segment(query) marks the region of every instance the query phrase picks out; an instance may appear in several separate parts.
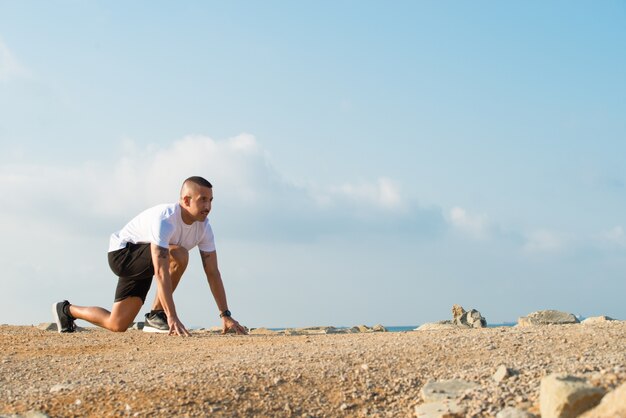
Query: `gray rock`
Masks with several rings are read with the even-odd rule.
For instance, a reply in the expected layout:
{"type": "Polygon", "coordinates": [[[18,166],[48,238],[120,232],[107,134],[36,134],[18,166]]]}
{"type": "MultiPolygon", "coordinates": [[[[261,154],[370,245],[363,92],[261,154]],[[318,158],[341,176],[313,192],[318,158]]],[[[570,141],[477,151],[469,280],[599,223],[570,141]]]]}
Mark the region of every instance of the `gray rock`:
{"type": "Polygon", "coordinates": [[[534,414],[512,407],[508,407],[496,414],[496,418],[537,418],[534,414]]]}
{"type": "Polygon", "coordinates": [[[372,329],[373,332],[387,332],[387,330],[384,326],[380,324],[377,324],[373,326],[372,329]]]}
{"type": "Polygon", "coordinates": [[[458,326],[463,327],[481,328],[487,325],[486,319],[475,309],[471,309],[470,311],[466,311],[462,306],[455,304],[452,308],[453,319],[452,322],[458,326]]]}
{"type": "Polygon", "coordinates": [[[74,385],[70,384],[57,384],[53,386],[52,386],[50,390],[50,393],[56,393],[64,391],[73,389],[74,385]]]}
{"type": "Polygon", "coordinates": [[[472,390],[479,387],[479,384],[458,379],[450,379],[452,380],[430,381],[425,384],[421,391],[422,396],[425,402],[435,402],[450,399],[455,399],[459,397],[469,390],[472,390]]]}
{"type": "Polygon", "coordinates": [[[543,310],[534,312],[525,317],[520,317],[518,320],[518,326],[523,327],[538,325],[551,325],[574,324],[579,322],[579,321],[574,314],[553,310],[543,310]]]}
{"type": "Polygon", "coordinates": [[[57,331],[57,327],[56,323],[41,323],[36,327],[40,330],[45,331],[57,331]]]}
{"type": "Polygon", "coordinates": [[[552,374],[542,378],[540,386],[540,410],[542,418],[574,418],[597,405],[601,400],[605,393],[604,389],[592,386],[583,379],[564,374],[552,374]]]}
{"type": "Polygon", "coordinates": [[[464,416],[466,410],[454,400],[443,400],[445,401],[431,402],[416,406],[414,411],[417,418],[454,418],[458,417],[460,418],[464,416]]]}
{"type": "Polygon", "coordinates": [[[354,332],[363,333],[372,332],[372,329],[369,327],[365,325],[358,325],[353,327],[350,329],[354,332]]]}

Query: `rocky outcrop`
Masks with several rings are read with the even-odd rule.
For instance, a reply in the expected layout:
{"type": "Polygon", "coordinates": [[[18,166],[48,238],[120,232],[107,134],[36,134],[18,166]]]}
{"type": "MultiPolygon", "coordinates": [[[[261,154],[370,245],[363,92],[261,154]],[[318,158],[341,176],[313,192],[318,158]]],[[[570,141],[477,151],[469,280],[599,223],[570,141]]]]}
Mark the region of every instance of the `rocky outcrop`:
{"type": "Polygon", "coordinates": [[[455,304],[452,308],[452,320],[447,320],[424,324],[414,330],[417,331],[434,330],[450,328],[482,328],[487,326],[487,321],[477,310],[473,309],[466,311],[462,306],[455,304]]]}
{"type": "Polygon", "coordinates": [[[366,325],[358,325],[351,328],[352,333],[360,333],[381,332],[387,332],[387,330],[383,325],[379,324],[378,324],[371,327],[370,327],[366,325]]]}
{"type": "Polygon", "coordinates": [[[456,325],[461,327],[482,328],[487,326],[486,320],[477,310],[473,309],[469,311],[465,311],[463,307],[455,304],[452,308],[453,318],[452,322],[456,325]]]}
{"type": "Polygon", "coordinates": [[[574,418],[597,405],[605,394],[605,390],[594,386],[590,384],[584,379],[573,376],[562,374],[552,374],[542,378],[540,386],[540,409],[542,418],[574,418]]]}
{"type": "Polygon", "coordinates": [[[519,317],[517,326],[521,327],[525,327],[539,325],[555,325],[574,324],[579,322],[575,315],[568,313],[555,310],[542,310],[531,313],[525,317],[519,317]]]}
{"type": "Polygon", "coordinates": [[[609,322],[614,321],[616,320],[612,318],[604,315],[600,316],[592,317],[587,318],[580,323],[587,325],[602,324],[609,322]]]}

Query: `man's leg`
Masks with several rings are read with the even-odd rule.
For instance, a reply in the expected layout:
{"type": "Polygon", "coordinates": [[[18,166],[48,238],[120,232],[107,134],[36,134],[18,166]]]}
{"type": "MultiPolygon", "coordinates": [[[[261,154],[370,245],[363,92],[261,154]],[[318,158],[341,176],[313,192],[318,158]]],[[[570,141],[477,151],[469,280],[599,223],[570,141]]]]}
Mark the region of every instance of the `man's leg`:
{"type": "MultiPolygon", "coordinates": [[[[169,252],[170,255],[169,270],[171,280],[172,290],[173,292],[179,283],[187,267],[189,259],[189,251],[183,247],[174,245],[170,245],[169,252]]],[[[153,311],[158,311],[163,310],[162,303],[161,305],[158,289],[152,308],[153,311]]]]}
{"type": "Polygon", "coordinates": [[[74,318],[81,319],[114,332],[122,332],[126,331],[138,313],[143,303],[140,297],[131,296],[114,303],[111,312],[101,307],[84,307],[73,305],[69,305],[69,312],[74,318]]]}

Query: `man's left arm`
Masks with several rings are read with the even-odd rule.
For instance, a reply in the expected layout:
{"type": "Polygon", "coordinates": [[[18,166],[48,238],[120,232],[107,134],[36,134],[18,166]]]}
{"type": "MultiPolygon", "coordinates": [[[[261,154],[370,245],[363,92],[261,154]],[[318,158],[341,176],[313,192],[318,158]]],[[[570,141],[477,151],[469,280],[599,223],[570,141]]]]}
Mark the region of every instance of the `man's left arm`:
{"type": "Polygon", "coordinates": [[[216,251],[212,251],[208,252],[200,250],[200,254],[203,266],[208,282],[209,286],[219,310],[223,325],[223,333],[233,330],[238,334],[247,334],[245,328],[238,323],[235,319],[230,316],[224,287],[218,267],[216,251]]]}

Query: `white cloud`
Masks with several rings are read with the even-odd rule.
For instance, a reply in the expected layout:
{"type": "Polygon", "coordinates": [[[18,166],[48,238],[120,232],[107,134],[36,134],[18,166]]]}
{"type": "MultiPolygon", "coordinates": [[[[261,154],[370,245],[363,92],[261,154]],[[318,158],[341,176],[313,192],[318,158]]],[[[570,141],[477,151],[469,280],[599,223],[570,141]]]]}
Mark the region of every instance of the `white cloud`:
{"type": "Polygon", "coordinates": [[[525,235],[526,241],[523,248],[526,252],[533,253],[551,253],[560,251],[565,248],[566,240],[561,235],[552,231],[544,230],[536,230],[525,235]]]}
{"type": "Polygon", "coordinates": [[[405,201],[398,186],[390,179],[383,177],[368,183],[345,183],[338,187],[316,187],[294,183],[279,172],[273,165],[268,153],[251,134],[243,134],[224,140],[217,140],[201,135],[191,135],[175,141],[166,147],[140,147],[127,139],[120,145],[123,153],[115,162],[86,162],[71,166],[39,166],[20,164],[0,166],[0,193],[5,196],[21,196],[23,200],[15,201],[4,208],[19,216],[46,216],[53,222],[76,226],[77,220],[100,219],[106,221],[123,222],[140,211],[154,204],[177,201],[181,180],[193,175],[203,176],[213,183],[215,200],[214,213],[229,232],[244,238],[256,235],[266,239],[279,236],[295,239],[321,234],[341,234],[348,231],[353,232],[383,233],[388,230],[405,230],[418,234],[426,229],[431,233],[438,228],[440,214],[435,210],[424,210],[405,201]],[[24,190],[37,192],[24,194],[24,190]]]}
{"type": "Polygon", "coordinates": [[[6,82],[12,79],[28,75],[28,71],[18,61],[12,52],[0,37],[0,82],[6,82]]]}
{"type": "Polygon", "coordinates": [[[621,225],[619,225],[604,233],[602,238],[612,244],[622,247],[626,247],[626,233],[621,225]]]}
{"type": "Polygon", "coordinates": [[[403,201],[399,187],[390,179],[382,177],[371,183],[361,183],[357,184],[349,183],[345,183],[339,186],[330,187],[328,195],[323,200],[327,203],[333,200],[333,196],[337,200],[348,199],[361,204],[372,205],[377,208],[392,210],[401,210],[406,208],[406,203],[403,201]]]}
{"type": "Polygon", "coordinates": [[[449,222],[456,228],[476,239],[485,239],[489,234],[489,224],[487,216],[483,215],[474,215],[470,214],[464,209],[460,207],[454,207],[449,212],[449,222]]]}

